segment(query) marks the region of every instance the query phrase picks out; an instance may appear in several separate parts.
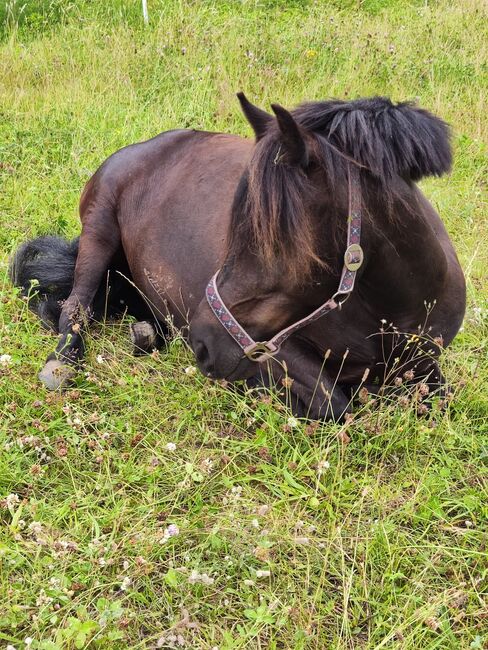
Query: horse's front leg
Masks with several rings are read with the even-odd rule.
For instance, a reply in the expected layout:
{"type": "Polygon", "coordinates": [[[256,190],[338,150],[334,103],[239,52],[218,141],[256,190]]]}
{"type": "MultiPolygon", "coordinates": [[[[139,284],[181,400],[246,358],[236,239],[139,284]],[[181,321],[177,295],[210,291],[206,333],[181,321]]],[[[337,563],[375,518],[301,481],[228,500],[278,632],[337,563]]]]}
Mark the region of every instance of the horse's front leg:
{"type": "Polygon", "coordinates": [[[305,343],[296,339],[290,339],[284,345],[277,357],[261,367],[259,373],[253,380],[254,386],[258,382],[266,386],[278,386],[295,416],[318,420],[329,420],[340,421],[351,409],[350,401],[338,385],[330,378],[325,369],[324,359],[313,349],[305,343]]]}
{"type": "Polygon", "coordinates": [[[79,250],[76,263],[73,287],[69,296],[63,305],[59,321],[59,341],[55,351],[48,356],[45,366],[39,374],[39,378],[49,390],[59,389],[70,383],[76,373],[75,367],[84,355],[83,332],[91,316],[91,305],[112,258],[120,244],[119,230],[111,215],[104,214],[103,210],[99,213],[91,213],[84,225],[79,244],[79,250]]]}

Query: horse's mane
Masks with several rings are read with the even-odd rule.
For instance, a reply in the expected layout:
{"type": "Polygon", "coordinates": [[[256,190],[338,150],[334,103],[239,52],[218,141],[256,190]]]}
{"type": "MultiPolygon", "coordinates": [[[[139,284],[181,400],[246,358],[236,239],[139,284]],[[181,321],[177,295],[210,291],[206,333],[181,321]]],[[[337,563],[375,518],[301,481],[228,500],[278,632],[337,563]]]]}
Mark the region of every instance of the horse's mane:
{"type": "MultiPolygon", "coordinates": [[[[452,162],[449,127],[444,121],[408,102],[394,104],[387,98],[375,97],[346,102],[337,100],[303,103],[290,113],[303,130],[310,152],[310,160],[323,171],[324,185],[330,189],[331,205],[343,213],[347,210],[347,165],[354,164],[364,171],[361,175],[364,189],[365,178],[375,178],[387,205],[391,206],[399,176],[409,183],[430,175],[438,176],[448,171],[452,162]]],[[[252,158],[235,194],[228,250],[236,254],[245,247],[249,247],[271,268],[279,260],[284,271],[303,278],[309,274],[314,265],[326,265],[318,256],[316,242],[317,226],[311,219],[307,204],[313,200],[313,187],[303,166],[287,164],[282,138],[277,125],[273,124],[257,144],[252,158]]]]}

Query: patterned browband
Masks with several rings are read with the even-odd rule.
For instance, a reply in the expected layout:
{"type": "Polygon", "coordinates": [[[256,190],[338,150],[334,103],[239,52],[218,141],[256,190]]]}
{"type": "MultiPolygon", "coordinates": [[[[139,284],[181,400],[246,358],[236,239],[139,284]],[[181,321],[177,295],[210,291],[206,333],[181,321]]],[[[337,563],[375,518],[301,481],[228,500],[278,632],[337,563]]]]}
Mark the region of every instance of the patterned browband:
{"type": "Polygon", "coordinates": [[[206,297],[209,305],[218,320],[241,348],[246,356],[251,360],[257,362],[262,362],[275,355],[286,339],[294,333],[342,305],[354,289],[356,275],[363,262],[363,251],[360,245],[361,235],[361,197],[359,171],[355,165],[349,165],[348,170],[349,196],[349,209],[347,239],[347,248],[344,255],[344,264],[338,290],[330,299],[306,317],[280,331],[268,341],[262,342],[256,342],[237,321],[226,306],[219,293],[217,286],[217,280],[220,270],[216,272],[209,282],[206,288],[206,297]],[[342,296],[346,296],[342,301],[338,298],[342,296]]]}

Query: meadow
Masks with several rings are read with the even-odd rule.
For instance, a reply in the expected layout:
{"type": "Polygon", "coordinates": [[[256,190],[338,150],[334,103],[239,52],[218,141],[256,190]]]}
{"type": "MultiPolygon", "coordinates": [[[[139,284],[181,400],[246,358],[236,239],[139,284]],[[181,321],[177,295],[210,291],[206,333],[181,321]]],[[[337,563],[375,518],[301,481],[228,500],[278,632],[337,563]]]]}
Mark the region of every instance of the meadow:
{"type": "Polygon", "coordinates": [[[476,649],[488,647],[488,420],[487,163],[488,13],[482,0],[205,1],[149,0],[149,25],[144,25],[140,0],[6,0],[0,12],[0,647],[18,650],[195,648],[199,650],[274,649],[476,649]],[[186,344],[177,336],[160,352],[147,357],[132,357],[128,321],[94,325],[83,371],[74,388],[62,394],[45,392],[36,375],[56,340],[38,321],[7,279],[8,255],[25,239],[49,233],[72,237],[79,233],[78,202],[83,185],[104,159],[118,148],[177,126],[251,135],[234,94],[240,90],[265,109],[274,101],[290,107],[306,99],[387,95],[396,100],[413,99],[452,124],[455,164],[449,177],[422,182],[421,187],[444,219],[466,274],[469,301],[464,326],[442,361],[454,395],[447,409],[418,418],[414,407],[393,401],[362,405],[347,425],[295,421],[275,398],[239,395],[198,375],[186,344]]]}

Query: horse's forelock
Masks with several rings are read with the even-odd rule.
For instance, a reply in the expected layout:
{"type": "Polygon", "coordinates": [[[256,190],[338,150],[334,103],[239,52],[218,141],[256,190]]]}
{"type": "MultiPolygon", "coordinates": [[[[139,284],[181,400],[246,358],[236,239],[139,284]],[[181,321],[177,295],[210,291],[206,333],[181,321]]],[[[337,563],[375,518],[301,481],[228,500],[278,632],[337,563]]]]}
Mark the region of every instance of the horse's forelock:
{"type": "Polygon", "coordinates": [[[316,251],[315,233],[316,228],[309,214],[308,205],[313,189],[305,170],[298,166],[287,165],[278,134],[270,133],[257,144],[247,170],[236,192],[233,208],[233,214],[229,245],[233,253],[237,253],[236,248],[251,248],[258,256],[267,269],[278,269],[288,275],[292,281],[301,281],[309,277],[314,265],[323,265],[316,251]]]}
{"type": "MultiPolygon", "coordinates": [[[[395,197],[395,176],[414,181],[426,175],[440,175],[449,169],[451,162],[448,127],[442,120],[408,103],[394,104],[387,98],[376,97],[348,102],[332,101],[303,104],[292,112],[293,117],[308,135],[308,146],[312,148],[311,159],[321,172],[324,191],[329,192],[332,210],[342,213],[347,207],[347,164],[357,164],[380,183],[382,200],[389,217],[394,218],[392,207],[395,197]]],[[[252,158],[235,195],[229,243],[229,250],[236,256],[245,249],[251,248],[267,268],[279,268],[297,282],[309,278],[313,269],[327,264],[320,258],[316,236],[318,228],[310,202],[314,189],[305,169],[297,165],[287,164],[287,156],[278,129],[272,127],[257,144],[252,158]]],[[[337,247],[337,237],[331,236],[329,247],[337,247]]],[[[335,229],[342,232],[341,223],[335,229]]]]}

